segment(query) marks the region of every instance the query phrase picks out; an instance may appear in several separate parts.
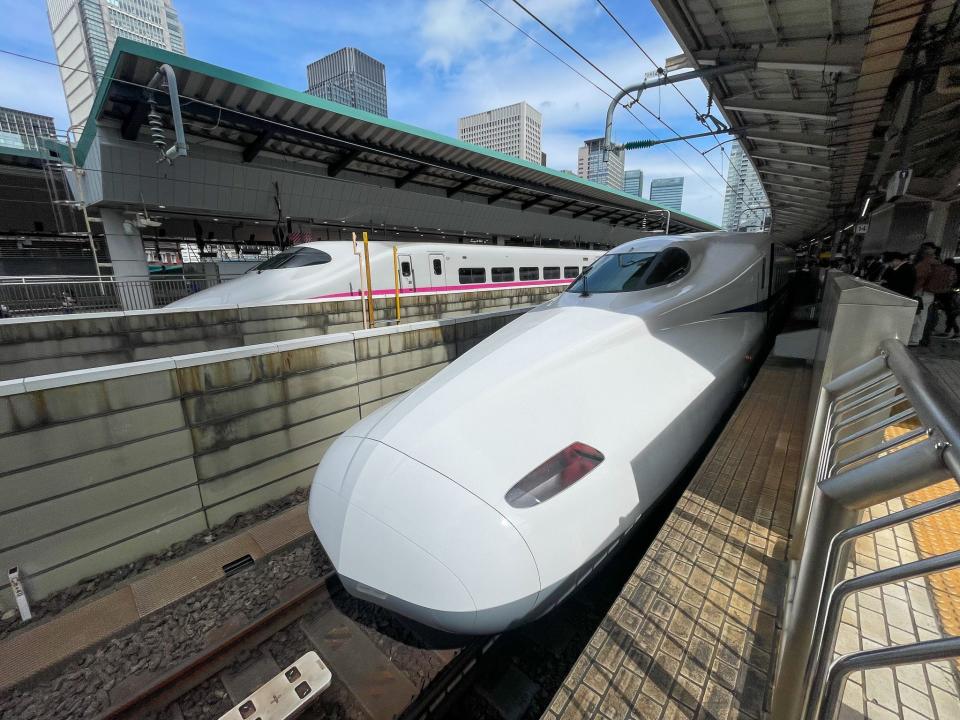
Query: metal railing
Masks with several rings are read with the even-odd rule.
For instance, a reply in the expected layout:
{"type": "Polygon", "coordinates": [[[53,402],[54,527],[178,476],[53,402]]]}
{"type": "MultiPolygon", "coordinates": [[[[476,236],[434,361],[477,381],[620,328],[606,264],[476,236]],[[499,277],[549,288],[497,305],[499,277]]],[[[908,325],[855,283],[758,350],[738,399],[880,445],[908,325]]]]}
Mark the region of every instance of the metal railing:
{"type": "Polygon", "coordinates": [[[950,395],[928,371],[916,362],[898,340],[886,339],[880,345],[877,356],[827,382],[821,389],[813,429],[815,447],[808,451],[808,460],[815,459],[814,481],[801,490],[792,539],[803,543],[784,635],[773,706],[774,717],[834,720],[838,714],[843,685],[849,673],[960,656],[960,638],[927,641],[847,654],[833,661],[844,603],[852,593],[960,567],[960,549],[843,580],[852,540],[960,506],[960,491],[879,518],[857,523],[863,510],[952,477],[960,477],[960,414],[948,399],[950,395]]]}
{"type": "Polygon", "coordinates": [[[194,279],[181,277],[134,280],[116,280],[111,277],[105,277],[101,280],[35,281],[25,278],[15,281],[7,279],[0,280],[0,317],[20,317],[61,314],[151,309],[158,308],[206,288],[215,283],[203,278],[194,279]]]}

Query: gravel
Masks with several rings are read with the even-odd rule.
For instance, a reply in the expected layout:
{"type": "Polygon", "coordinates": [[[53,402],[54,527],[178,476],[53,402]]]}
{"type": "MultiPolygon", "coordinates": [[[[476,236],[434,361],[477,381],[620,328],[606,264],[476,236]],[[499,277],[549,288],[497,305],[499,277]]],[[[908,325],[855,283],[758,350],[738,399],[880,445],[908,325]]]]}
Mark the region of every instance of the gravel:
{"type": "Polygon", "coordinates": [[[64,611],[74,604],[111,590],[118,584],[142,573],[150,571],[273,516],[282,511],[307,500],[308,489],[302,488],[282,498],[264,504],[252,510],[238,514],[212,529],[204,531],[171,546],[163,553],[148,555],[77,583],[40,600],[31,603],[33,618],[28,624],[21,622],[17,613],[3,615],[0,619],[0,640],[13,631],[18,631],[41,619],[47,619],[64,611]]]}
{"type": "Polygon", "coordinates": [[[94,717],[110,706],[110,693],[120,681],[136,688],[136,673],[163,670],[202,650],[207,633],[221,626],[231,618],[253,619],[277,603],[279,590],[298,577],[317,578],[333,568],[316,538],[311,535],[239,573],[148,616],[135,627],[69,660],[61,666],[29,679],[0,696],[0,719],[21,720],[56,718],[71,720],[94,717]]]}

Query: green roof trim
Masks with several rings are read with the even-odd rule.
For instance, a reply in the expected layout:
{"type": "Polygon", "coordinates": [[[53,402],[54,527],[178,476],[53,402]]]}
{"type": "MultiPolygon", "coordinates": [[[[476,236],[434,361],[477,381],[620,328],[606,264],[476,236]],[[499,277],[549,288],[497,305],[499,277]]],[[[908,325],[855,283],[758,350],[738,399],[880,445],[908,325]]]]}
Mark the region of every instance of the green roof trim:
{"type": "Polygon", "coordinates": [[[106,101],[109,85],[113,81],[120,56],[125,53],[168,64],[174,67],[207,75],[223,81],[384,127],[473,152],[498,160],[550,175],[558,179],[574,182],[634,202],[642,202],[679,216],[683,216],[714,229],[720,229],[714,223],[690,214],[670,209],[651,201],[582,178],[431,131],[281,86],[277,84],[159,48],[119,37],[115,44],[89,116],[77,145],[76,154],[78,165],[83,165],[96,134],[96,122],[106,101]]]}
{"type": "Polygon", "coordinates": [[[27,148],[20,148],[4,145],[0,145],[0,155],[7,155],[41,160],[45,158],[50,157],[40,151],[27,148]]]}

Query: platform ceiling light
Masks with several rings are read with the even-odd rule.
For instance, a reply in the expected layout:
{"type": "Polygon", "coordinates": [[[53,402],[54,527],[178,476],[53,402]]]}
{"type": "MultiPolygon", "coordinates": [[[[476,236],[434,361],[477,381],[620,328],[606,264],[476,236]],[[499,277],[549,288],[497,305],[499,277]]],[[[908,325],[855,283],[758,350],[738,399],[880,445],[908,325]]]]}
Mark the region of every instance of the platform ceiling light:
{"type": "Polygon", "coordinates": [[[166,209],[166,206],[164,205],[158,205],[158,208],[161,209],[166,209]]]}
{"type": "Polygon", "coordinates": [[[865,217],[866,215],[872,198],[868,196],[866,199],[862,210],[861,217],[865,217]]]}

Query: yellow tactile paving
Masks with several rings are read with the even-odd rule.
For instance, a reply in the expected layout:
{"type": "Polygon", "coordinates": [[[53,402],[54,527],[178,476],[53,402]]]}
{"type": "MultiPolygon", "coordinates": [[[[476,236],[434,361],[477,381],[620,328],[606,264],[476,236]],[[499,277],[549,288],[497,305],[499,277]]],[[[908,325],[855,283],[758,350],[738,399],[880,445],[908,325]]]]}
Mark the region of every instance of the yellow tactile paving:
{"type": "MultiPolygon", "coordinates": [[[[925,517],[910,523],[917,547],[922,557],[929,557],[960,549],[960,507],[925,517]]],[[[960,568],[932,575],[927,579],[932,592],[943,632],[949,635],[960,635],[960,568]]],[[[960,490],[956,479],[950,479],[905,495],[904,506],[911,507],[960,490]]],[[[885,429],[885,441],[911,431],[915,426],[898,425],[885,429]]]]}

